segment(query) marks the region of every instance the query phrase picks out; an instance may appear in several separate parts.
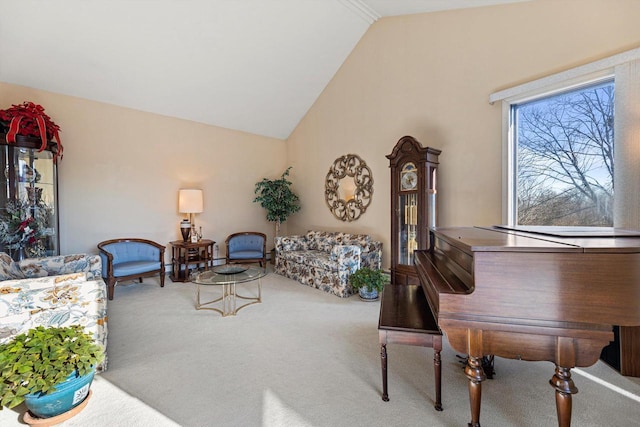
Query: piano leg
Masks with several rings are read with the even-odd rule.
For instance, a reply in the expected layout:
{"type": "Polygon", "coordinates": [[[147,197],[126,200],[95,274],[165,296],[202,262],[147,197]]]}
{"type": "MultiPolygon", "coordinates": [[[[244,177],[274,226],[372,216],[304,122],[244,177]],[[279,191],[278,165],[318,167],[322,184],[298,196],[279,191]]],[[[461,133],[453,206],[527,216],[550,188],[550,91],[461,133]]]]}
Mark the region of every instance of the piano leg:
{"type": "Polygon", "coordinates": [[[441,399],[441,353],[442,345],[441,336],[436,336],[433,343],[434,353],[434,366],[436,397],[435,405],[434,406],[437,411],[442,411],[443,409],[441,399]]]}
{"type": "Polygon", "coordinates": [[[465,369],[465,373],[469,381],[468,385],[472,419],[468,426],[471,427],[480,427],[479,416],[480,418],[481,396],[481,382],[486,379],[486,375],[482,366],[482,356],[476,357],[469,355],[467,365],[465,369]]]}
{"type": "Polygon", "coordinates": [[[571,423],[572,401],[572,395],[578,392],[571,377],[570,368],[566,368],[556,365],[555,374],[549,382],[555,389],[556,404],[558,423],[559,427],[569,427],[571,423]]]}
{"type": "Polygon", "coordinates": [[[381,344],[381,367],[382,371],[383,391],[382,400],[386,402],[389,401],[388,395],[387,376],[387,357],[386,344],[381,344]]]}

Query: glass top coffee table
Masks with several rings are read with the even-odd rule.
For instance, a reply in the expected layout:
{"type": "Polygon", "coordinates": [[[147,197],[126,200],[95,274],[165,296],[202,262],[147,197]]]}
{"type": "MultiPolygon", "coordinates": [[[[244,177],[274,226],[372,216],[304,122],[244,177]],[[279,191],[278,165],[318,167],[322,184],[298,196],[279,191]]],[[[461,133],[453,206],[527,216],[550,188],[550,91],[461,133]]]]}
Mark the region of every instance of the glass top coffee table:
{"type": "Polygon", "coordinates": [[[225,264],[203,272],[196,274],[192,280],[196,285],[197,289],[196,310],[205,309],[217,311],[223,316],[235,315],[240,309],[249,305],[261,302],[261,278],[266,275],[266,269],[238,264],[225,264]],[[236,284],[248,282],[258,281],[258,297],[248,297],[237,294],[236,289],[236,284]],[[206,302],[201,302],[200,293],[201,286],[221,286],[222,294],[219,298],[206,302]],[[236,304],[236,298],[239,298],[250,301],[238,307],[236,304]],[[220,302],[221,308],[213,307],[207,307],[220,302]]]}

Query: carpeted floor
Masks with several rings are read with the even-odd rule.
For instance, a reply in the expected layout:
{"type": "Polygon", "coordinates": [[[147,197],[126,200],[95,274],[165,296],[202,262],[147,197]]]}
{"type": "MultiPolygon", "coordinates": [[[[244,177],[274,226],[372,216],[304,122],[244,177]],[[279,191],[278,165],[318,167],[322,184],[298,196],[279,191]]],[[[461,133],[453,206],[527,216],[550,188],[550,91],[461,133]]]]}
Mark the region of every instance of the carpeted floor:
{"type": "MultiPolygon", "coordinates": [[[[100,375],[94,378],[91,388],[92,395],[84,409],[73,417],[58,425],[66,427],[96,427],[100,426],[119,427],[174,427],[179,425],[136,398],[124,392],[100,375]]],[[[26,410],[25,404],[21,404],[12,409],[3,409],[0,413],[0,427],[25,426],[23,416],[26,410]]]]}
{"type": "MultiPolygon", "coordinates": [[[[379,303],[362,302],[356,297],[341,299],[271,273],[263,279],[263,303],[244,308],[234,317],[222,317],[216,312],[194,310],[195,284],[166,281],[165,289],[149,278],[142,284],[117,286],[115,300],[109,302],[109,370],[99,377],[150,407],[128,407],[103,418],[94,417],[86,424],[65,424],[92,426],[134,425],[141,419],[163,415],[181,426],[306,427],[408,426],[466,426],[470,419],[466,379],[453,351],[446,342],[443,354],[443,413],[433,410],[434,391],[432,349],[389,344],[389,403],[381,400],[381,378],[377,326],[379,303]]],[[[550,362],[527,362],[496,358],[496,377],[483,383],[481,423],[485,426],[557,426],[554,393],[548,382],[554,370],[550,362]]],[[[573,378],[580,391],[573,399],[573,426],[620,426],[637,425],[640,415],[640,381],[619,375],[602,362],[583,370],[603,379],[631,395],[625,396],[575,372],[573,378]]],[[[109,403],[110,398],[96,392],[85,410],[87,418],[101,406],[109,403]]],[[[238,291],[248,295],[255,292],[255,285],[248,285],[238,291]]],[[[172,425],[167,419],[159,419],[147,425],[172,425]]],[[[212,297],[215,289],[206,288],[212,297]]]]}
{"type": "MultiPolygon", "coordinates": [[[[366,303],[355,297],[341,299],[271,273],[263,281],[263,303],[244,308],[234,317],[223,318],[216,312],[194,310],[195,284],[168,282],[163,289],[152,281],[116,288],[116,299],[109,306],[109,344],[110,366],[104,377],[181,425],[188,426],[311,426],[315,427],[360,426],[464,426],[470,419],[466,379],[453,351],[447,344],[443,353],[443,413],[433,410],[433,391],[432,349],[389,344],[389,403],[381,400],[381,379],[377,326],[379,303],[366,303]]],[[[557,426],[553,388],[547,383],[554,371],[550,362],[527,362],[496,358],[496,379],[484,382],[481,421],[485,426],[557,426]]],[[[640,404],[575,373],[574,379],[580,391],[573,399],[573,426],[632,425],[640,419],[640,404]]],[[[639,396],[639,384],[598,363],[595,367],[586,369],[639,396]]],[[[247,285],[245,293],[254,292],[255,286],[247,285]]]]}

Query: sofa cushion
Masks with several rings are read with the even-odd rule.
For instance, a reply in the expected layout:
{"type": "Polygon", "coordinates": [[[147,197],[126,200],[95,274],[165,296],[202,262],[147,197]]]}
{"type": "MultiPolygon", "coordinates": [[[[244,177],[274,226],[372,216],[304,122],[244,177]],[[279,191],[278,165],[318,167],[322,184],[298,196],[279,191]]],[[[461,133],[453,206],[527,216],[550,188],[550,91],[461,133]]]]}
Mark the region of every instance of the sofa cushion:
{"type": "Polygon", "coordinates": [[[27,259],[22,261],[23,262],[18,263],[19,268],[22,273],[24,278],[39,278],[48,276],[49,274],[48,270],[39,262],[32,262],[27,259]]]}
{"type": "Polygon", "coordinates": [[[78,286],[87,281],[86,273],[73,273],[65,275],[52,276],[30,279],[18,279],[3,281],[0,285],[0,318],[10,315],[18,314],[24,311],[41,309],[45,307],[53,307],[77,302],[78,286]]]}
{"type": "Polygon", "coordinates": [[[18,265],[18,263],[14,262],[12,258],[6,253],[0,251],[0,281],[12,279],[21,279],[25,277],[18,265]]]}
{"type": "Polygon", "coordinates": [[[308,240],[306,236],[297,235],[293,236],[284,236],[275,238],[277,251],[283,252],[287,251],[298,250],[308,250],[308,240]]]}
{"type": "Polygon", "coordinates": [[[262,257],[262,250],[265,242],[262,236],[251,234],[241,234],[235,236],[228,241],[228,249],[229,253],[233,253],[235,258],[235,254],[239,252],[248,251],[258,252],[259,253],[258,257],[262,257]]]}
{"type": "Polygon", "coordinates": [[[283,258],[295,263],[309,267],[313,267],[332,272],[336,272],[338,269],[337,263],[331,259],[331,254],[323,251],[315,250],[311,250],[307,251],[293,251],[282,253],[283,258]]]}
{"type": "Polygon", "coordinates": [[[318,233],[317,231],[309,230],[306,235],[307,249],[312,250],[317,250],[318,248],[318,243],[316,239],[316,237],[318,233]]]}
{"type": "Polygon", "coordinates": [[[11,269],[11,265],[13,261],[9,255],[5,253],[0,253],[0,280],[4,281],[13,278],[10,271],[11,269]]]}
{"type": "Polygon", "coordinates": [[[27,259],[17,262],[15,268],[19,270],[23,278],[33,278],[60,275],[81,272],[87,272],[87,280],[92,280],[101,276],[101,263],[99,255],[83,254],[71,254],[69,255],[59,255],[41,258],[33,258],[27,259]]]}
{"type": "Polygon", "coordinates": [[[234,260],[241,259],[253,259],[262,258],[263,254],[261,250],[244,250],[240,251],[234,251],[232,255],[232,259],[234,260]]]}
{"type": "Polygon", "coordinates": [[[100,277],[101,266],[99,263],[100,259],[98,255],[83,254],[74,254],[54,256],[41,259],[40,262],[49,274],[49,276],[67,274],[77,272],[87,272],[87,280],[91,280],[100,277]]]}
{"type": "MultiPolygon", "coordinates": [[[[298,251],[295,250],[291,251],[281,252],[280,255],[282,258],[298,263],[303,263],[306,259],[306,254],[311,251],[298,251]]],[[[317,251],[312,251],[314,252],[319,252],[317,251]]]]}
{"type": "Polygon", "coordinates": [[[322,251],[326,252],[330,252],[333,247],[337,244],[339,244],[338,237],[340,233],[335,232],[317,231],[309,231],[307,234],[308,245],[309,249],[322,251]]]}
{"type": "Polygon", "coordinates": [[[357,245],[364,249],[366,248],[371,240],[371,237],[368,235],[354,234],[344,233],[340,233],[340,238],[341,244],[346,245],[357,245]]]}
{"type": "Polygon", "coordinates": [[[307,232],[306,237],[308,248],[312,250],[319,250],[327,252],[330,252],[335,245],[359,245],[364,251],[368,247],[371,241],[371,236],[364,234],[353,234],[341,232],[337,232],[317,231],[311,230],[307,232]]]}
{"type": "Polygon", "coordinates": [[[127,262],[113,263],[113,269],[114,277],[120,277],[143,273],[149,272],[155,270],[160,270],[161,266],[160,261],[131,261],[127,262]]]}

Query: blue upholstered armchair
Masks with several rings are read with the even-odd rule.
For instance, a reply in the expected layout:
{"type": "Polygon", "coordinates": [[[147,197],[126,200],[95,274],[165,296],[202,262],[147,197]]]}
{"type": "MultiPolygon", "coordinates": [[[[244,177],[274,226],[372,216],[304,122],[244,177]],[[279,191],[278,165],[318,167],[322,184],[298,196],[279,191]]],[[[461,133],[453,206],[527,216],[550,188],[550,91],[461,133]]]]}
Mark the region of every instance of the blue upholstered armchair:
{"type": "Polygon", "coordinates": [[[230,235],[225,241],[226,251],[226,263],[253,263],[258,262],[262,268],[266,268],[266,235],[258,232],[241,232],[230,235]]]}
{"type": "Polygon", "coordinates": [[[104,240],[98,246],[102,260],[102,276],[107,283],[109,300],[113,300],[115,284],[119,281],[139,279],[141,283],[143,277],[148,277],[159,275],[161,287],[164,287],[165,271],[164,254],[165,246],[149,240],[134,238],[104,240]]]}

